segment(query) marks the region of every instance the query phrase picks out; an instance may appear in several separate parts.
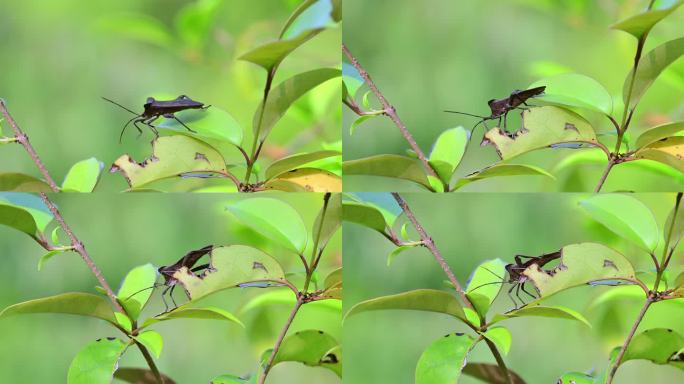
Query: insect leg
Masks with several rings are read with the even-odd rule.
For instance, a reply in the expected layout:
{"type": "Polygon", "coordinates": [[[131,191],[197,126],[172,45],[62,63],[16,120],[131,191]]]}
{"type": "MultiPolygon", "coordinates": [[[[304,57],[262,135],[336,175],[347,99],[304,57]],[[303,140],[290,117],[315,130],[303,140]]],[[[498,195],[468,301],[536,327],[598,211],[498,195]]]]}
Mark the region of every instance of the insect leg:
{"type": "Polygon", "coordinates": [[[537,299],[537,297],[530,293],[526,290],[525,289],[525,283],[524,281],[521,285],[521,287],[522,291],[526,293],[528,295],[534,299],[537,299]]]}
{"type": "Polygon", "coordinates": [[[173,292],[175,289],[176,285],[172,285],[170,289],[169,295],[171,299],[173,304],[174,304],[174,308],[172,309],[176,309],[178,306],[178,305],[175,301],[174,297],[173,296],[173,292]]]}
{"type": "Polygon", "coordinates": [[[521,302],[522,306],[525,306],[526,304],[524,300],[520,297],[520,290],[521,284],[516,284],[516,296],[521,302]]]}
{"type": "Polygon", "coordinates": [[[151,124],[153,123],[152,122],[156,120],[159,116],[155,115],[155,116],[150,117],[143,120],[142,122],[150,128],[155,135],[156,139],[157,138],[159,137],[159,133],[155,126],[151,124]]]}
{"type": "Polygon", "coordinates": [[[164,303],[165,309],[164,313],[168,312],[169,311],[169,307],[165,297],[167,293],[173,286],[167,286],[167,288],[165,288],[161,295],[163,303],[164,303]]]}
{"type": "MultiPolygon", "coordinates": [[[[121,133],[120,134],[120,143],[122,142],[122,138],[125,131],[128,125],[133,121],[135,126],[135,120],[140,118],[140,116],[136,116],[128,121],[127,122],[122,129],[121,133]]],[[[139,127],[138,130],[140,130],[139,127]]],[[[137,126],[136,127],[137,129],[137,126]]]]}
{"type": "Polygon", "coordinates": [[[516,309],[518,308],[517,303],[513,298],[512,294],[511,294],[513,290],[514,290],[517,285],[513,285],[507,292],[507,294],[511,300],[514,304],[514,308],[516,309]]]}
{"type": "Polygon", "coordinates": [[[184,123],[178,118],[174,115],[171,115],[174,119],[182,125],[189,131],[195,133],[197,132],[191,129],[184,123]]]}

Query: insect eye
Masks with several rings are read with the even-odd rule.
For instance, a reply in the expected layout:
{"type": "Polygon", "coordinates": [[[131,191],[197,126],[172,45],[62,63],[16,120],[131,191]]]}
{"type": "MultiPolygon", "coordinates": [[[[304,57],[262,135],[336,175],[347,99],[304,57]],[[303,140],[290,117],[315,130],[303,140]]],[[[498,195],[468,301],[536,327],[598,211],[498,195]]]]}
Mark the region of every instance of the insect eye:
{"type": "Polygon", "coordinates": [[[187,99],[189,98],[185,95],[181,95],[180,94],[179,99],[187,99]]]}

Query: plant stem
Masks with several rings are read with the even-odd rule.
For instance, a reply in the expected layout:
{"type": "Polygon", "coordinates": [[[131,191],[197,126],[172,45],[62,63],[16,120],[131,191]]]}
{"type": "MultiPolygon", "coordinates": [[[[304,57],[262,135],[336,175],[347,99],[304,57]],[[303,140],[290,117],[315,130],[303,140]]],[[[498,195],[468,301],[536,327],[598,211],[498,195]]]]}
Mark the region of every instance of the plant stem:
{"type": "Polygon", "coordinates": [[[650,296],[646,301],[632,327],[624,343],[621,348],[619,353],[613,365],[610,369],[606,383],[607,384],[611,384],[619,366],[621,363],[627,349],[639,325],[643,319],[647,310],[653,302],[650,296]]]}
{"type": "Polygon", "coordinates": [[[259,377],[258,384],[264,384],[269,373],[273,365],[274,360],[290,327],[298,311],[304,303],[301,296],[297,298],[297,301],[288,318],[284,326],[279,335],[270,357],[266,365],[265,364],[263,375],[259,377]]]}
{"type": "Polygon", "coordinates": [[[244,184],[249,184],[249,182],[254,165],[258,157],[263,144],[263,140],[258,144],[267,101],[270,92],[277,67],[273,67],[268,73],[264,89],[259,117],[252,144],[252,151],[248,161],[244,184]]]}
{"type": "Polygon", "coordinates": [[[673,210],[672,216],[672,220],[668,229],[666,236],[666,240],[662,258],[660,263],[656,263],[657,274],[656,275],[656,279],[653,286],[653,291],[657,292],[662,276],[666,269],[676,246],[671,244],[672,235],[675,225],[677,218],[678,212],[680,208],[680,204],[683,194],[681,191],[676,196],[675,206],[673,210]]]}
{"type": "Polygon", "coordinates": [[[343,52],[353,65],[370,88],[373,93],[380,102],[386,115],[392,120],[422,163],[426,171],[429,175],[439,179],[438,175],[429,164],[425,155],[398,115],[395,109],[387,100],[377,87],[366,70],[361,66],[356,57],[352,55],[352,54],[344,43],[342,47],[343,52]]]}
{"type": "Polygon", "coordinates": [[[318,247],[320,240],[321,232],[324,223],[331,194],[330,192],[325,193],[323,198],[324,202],[323,206],[321,210],[321,215],[319,225],[316,229],[314,241],[311,258],[310,262],[308,264],[308,268],[306,263],[304,267],[307,267],[307,274],[304,286],[302,292],[306,293],[308,289],[312,276],[315,271],[319,258],[321,254],[318,249],[318,247]]]}
{"type": "MultiPolygon", "coordinates": [[[[393,192],[392,194],[395,199],[420,235],[422,242],[431,252],[441,267],[460,296],[465,306],[471,309],[474,309],[470,301],[465,294],[460,284],[449,266],[434,243],[433,239],[429,236],[423,227],[417,219],[404,199],[397,193],[393,192]]],[[[512,384],[508,369],[502,357],[495,344],[485,338],[487,344],[495,359],[507,384],[512,384]]],[[[467,324],[477,331],[477,327],[467,324]]]]}
{"type": "Polygon", "coordinates": [[[54,192],[59,192],[60,189],[52,178],[35,150],[30,143],[28,137],[20,128],[9,112],[3,99],[0,99],[0,111],[14,132],[16,141],[18,141],[25,149],[45,179],[50,188],[54,192]]]}
{"type": "Polygon", "coordinates": [[[600,179],[598,184],[595,189],[594,193],[599,193],[605,182],[610,172],[615,164],[614,160],[611,158],[608,163],[600,179]]]}
{"type": "Polygon", "coordinates": [[[393,192],[392,195],[418,232],[423,243],[430,251],[445,273],[453,286],[461,297],[464,304],[469,308],[473,309],[472,305],[466,296],[464,290],[451,269],[437,248],[432,238],[427,233],[415,216],[406,202],[398,193],[393,192]]]}
{"type": "MultiPolygon", "coordinates": [[[[41,198],[53,215],[62,229],[67,235],[71,242],[71,247],[79,254],[98,281],[103,289],[106,293],[116,310],[126,315],[126,312],[119,302],[116,296],[107,282],[101,272],[92,259],[85,248],[84,244],[78,239],[61,214],[56,206],[48,197],[45,193],[39,193],[41,198]]],[[[149,352],[145,346],[135,341],[136,344],[145,358],[150,369],[157,379],[158,383],[163,384],[163,380],[149,352]]]]}

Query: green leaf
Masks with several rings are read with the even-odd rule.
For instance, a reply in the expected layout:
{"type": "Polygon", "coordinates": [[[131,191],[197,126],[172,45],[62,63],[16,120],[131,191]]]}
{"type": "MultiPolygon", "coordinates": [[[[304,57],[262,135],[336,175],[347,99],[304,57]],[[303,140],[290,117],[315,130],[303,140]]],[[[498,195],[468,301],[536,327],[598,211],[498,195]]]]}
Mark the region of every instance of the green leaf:
{"type": "Polygon", "coordinates": [[[141,333],[134,338],[146,347],[157,359],[160,357],[163,347],[163,340],[162,335],[155,331],[149,330],[141,333]]]}
{"type": "Polygon", "coordinates": [[[333,6],[330,0],[320,0],[312,3],[308,0],[305,0],[293,13],[280,34],[280,38],[288,38],[296,36],[305,31],[318,28],[324,28],[335,24],[331,18],[333,10],[333,6]]]}
{"type": "Polygon", "coordinates": [[[34,177],[20,173],[0,173],[0,191],[13,192],[52,192],[52,190],[48,184],[34,177]]]}
{"type": "Polygon", "coordinates": [[[100,30],[116,33],[125,37],[169,49],[173,48],[174,42],[174,38],[169,30],[162,22],[155,18],[142,14],[137,14],[129,13],[127,14],[117,14],[105,16],[99,19],[97,24],[100,30]]]}
{"type": "MultiPolygon", "coordinates": [[[[126,368],[118,368],[114,374],[114,378],[121,380],[128,383],[135,384],[158,384],[158,382],[152,371],[148,369],[140,368],[126,368]]],[[[176,382],[167,376],[163,374],[161,374],[165,384],[175,384],[176,382]]]]}
{"type": "Polygon", "coordinates": [[[258,249],[241,245],[230,245],[232,246],[215,247],[210,254],[210,261],[212,269],[208,270],[199,277],[190,273],[185,266],[172,276],[182,284],[192,301],[197,300],[210,294],[229,288],[234,288],[244,283],[269,280],[284,280],[284,273],[278,261],[258,249]]]}
{"type": "Polygon", "coordinates": [[[66,249],[57,249],[46,252],[39,260],[37,268],[39,272],[43,267],[46,262],[56,255],[62,253],[70,251],[66,249]]]}
{"type": "Polygon", "coordinates": [[[415,247],[415,245],[402,245],[404,246],[399,246],[393,249],[387,258],[387,266],[389,267],[397,256],[404,251],[415,247]]]}
{"type": "Polygon", "coordinates": [[[670,239],[668,246],[672,249],[676,248],[684,235],[684,206],[680,206],[678,207],[673,207],[669,214],[664,227],[664,235],[666,242],[669,229],[672,225],[672,221],[675,220],[670,239]]]}
{"type": "Polygon", "coordinates": [[[23,193],[14,193],[0,192],[0,225],[5,225],[25,233],[31,237],[36,238],[43,233],[48,225],[54,218],[52,214],[40,199],[36,196],[23,193]]]}
{"type": "Polygon", "coordinates": [[[656,47],[641,58],[635,74],[633,86],[631,81],[633,72],[628,75],[623,88],[623,96],[624,100],[629,100],[629,108],[634,108],[651,85],[660,74],[664,70],[684,54],[684,37],[669,41],[656,47]],[[628,97],[631,89],[631,98],[628,97]]]}
{"type": "Polygon", "coordinates": [[[626,285],[624,286],[620,286],[614,287],[602,293],[592,301],[589,307],[591,309],[601,307],[613,302],[623,300],[631,300],[635,302],[642,302],[647,297],[644,291],[641,287],[634,285],[626,285]]]}
{"type": "Polygon", "coordinates": [[[342,155],[339,151],[319,151],[315,152],[312,152],[292,155],[287,157],[282,158],[272,163],[265,171],[265,177],[267,180],[276,177],[281,174],[306,164],[321,159],[340,156],[342,155]]]}
{"type": "Polygon", "coordinates": [[[663,9],[649,10],[640,14],[630,17],[611,26],[611,28],[624,31],[634,36],[635,38],[640,39],[648,34],[653,27],[684,3],[684,1],[679,0],[668,8],[663,9]]]}
{"type": "Polygon", "coordinates": [[[118,325],[129,335],[132,331],[132,322],[130,318],[125,314],[120,312],[115,312],[114,314],[118,325]]]}
{"type": "Polygon", "coordinates": [[[386,230],[392,227],[393,221],[389,222],[387,220],[388,217],[377,207],[368,204],[344,201],[343,204],[343,220],[346,221],[362,225],[375,230],[381,233],[385,233],[386,230]]]}
{"type": "MultiPolygon", "coordinates": [[[[244,313],[267,306],[279,305],[291,308],[296,304],[296,298],[291,290],[287,289],[278,290],[272,289],[253,298],[243,306],[240,313],[244,313]]],[[[318,309],[327,311],[331,311],[335,313],[341,313],[342,308],[339,301],[326,300],[322,300],[306,304],[308,309],[318,309]]]]}
{"type": "Polygon", "coordinates": [[[349,133],[351,137],[354,133],[357,127],[363,123],[371,119],[382,115],[378,114],[369,114],[371,115],[366,115],[360,116],[353,121],[350,127],[349,133]]]}
{"type": "Polygon", "coordinates": [[[342,205],[341,194],[331,194],[325,211],[321,207],[313,226],[312,240],[318,238],[318,249],[320,250],[324,249],[329,241],[341,226],[342,220],[342,205]]]}
{"type": "Polygon", "coordinates": [[[331,363],[332,358],[327,353],[340,345],[331,335],[319,330],[305,330],[289,336],[284,339],[280,349],[273,363],[273,367],[279,363],[289,361],[300,362],[308,366],[319,366],[330,369],[341,378],[341,358],[336,365],[331,363]],[[326,364],[323,364],[325,360],[326,364]]]}
{"type": "Polygon", "coordinates": [[[673,136],[682,131],[684,131],[684,121],[677,122],[664,124],[650,128],[640,134],[636,141],[636,147],[641,148],[654,143],[660,140],[673,136]]]}
{"type": "Polygon", "coordinates": [[[592,78],[583,75],[572,73],[566,73],[540,80],[529,86],[529,88],[542,86],[546,86],[545,93],[535,98],[543,102],[569,107],[575,107],[582,108],[605,114],[611,116],[613,109],[613,104],[611,96],[604,86],[592,78]]]}
{"type": "MultiPolygon", "coordinates": [[[[468,363],[462,370],[463,374],[477,378],[489,384],[508,384],[508,382],[505,378],[498,365],[485,363],[468,363]]],[[[525,384],[525,381],[516,373],[510,370],[509,367],[508,372],[511,379],[510,384],[525,384]]]]}
{"type": "Polygon", "coordinates": [[[110,303],[104,297],[86,293],[74,292],[72,293],[65,293],[53,296],[28,301],[12,305],[3,309],[0,313],[0,317],[2,317],[25,314],[52,313],[70,314],[98,318],[109,322],[113,324],[117,323],[110,303]]]}
{"type": "Polygon", "coordinates": [[[429,163],[443,182],[448,185],[452,176],[457,167],[460,163],[465,152],[470,136],[470,132],[464,128],[459,126],[442,132],[435,142],[429,157],[429,163]]]}
{"type": "Polygon", "coordinates": [[[559,266],[549,271],[539,269],[535,264],[521,272],[535,287],[540,294],[539,301],[563,290],[590,283],[608,280],[635,280],[635,271],[630,262],[621,254],[601,244],[593,243],[581,243],[565,246],[562,250],[559,266]]]}
{"type": "Polygon", "coordinates": [[[675,136],[662,139],[638,150],[634,156],[637,159],[641,159],[652,160],[662,164],[666,165],[684,173],[684,150],[684,137],[678,136],[675,136]]]}
{"type": "Polygon", "coordinates": [[[142,328],[145,328],[153,324],[163,321],[167,321],[177,319],[187,319],[210,320],[218,320],[232,322],[237,324],[244,328],[244,324],[233,314],[220,308],[215,307],[193,308],[187,308],[187,305],[183,305],[169,312],[166,312],[155,317],[146,320],[142,328]]]}
{"type": "Polygon", "coordinates": [[[377,176],[396,178],[410,181],[418,184],[430,190],[432,189],[428,180],[427,175],[421,164],[414,159],[405,156],[386,154],[382,155],[377,155],[365,158],[343,162],[343,175],[354,175],[377,176]]]}
{"type": "Polygon", "coordinates": [[[684,365],[682,365],[682,351],[684,348],[684,337],[671,329],[656,328],[647,330],[635,336],[630,343],[621,362],[623,365],[626,361],[633,360],[648,360],[658,365],[670,364],[684,370],[684,365]]]}
{"type": "Polygon", "coordinates": [[[69,368],[67,382],[69,384],[108,384],[112,382],[113,376],[118,364],[119,360],[129,345],[122,340],[115,338],[98,339],[98,340],[89,344],[79,352],[73,360],[69,368]]]}
{"type": "Polygon", "coordinates": [[[253,128],[256,135],[258,131],[259,137],[262,141],[295,101],[308,92],[319,85],[327,81],[340,76],[342,72],[338,69],[332,68],[321,68],[298,74],[284,81],[270,91],[262,114],[262,105],[256,111],[253,120],[253,128]]]}
{"type": "Polygon", "coordinates": [[[558,306],[543,306],[535,305],[531,306],[530,305],[502,314],[498,314],[493,317],[491,324],[508,319],[519,317],[540,317],[564,319],[579,321],[590,327],[592,326],[585,317],[578,312],[566,307],[558,306]]]}
{"type": "Polygon", "coordinates": [[[383,310],[412,310],[442,313],[452,316],[465,321],[465,316],[463,308],[457,299],[452,294],[442,291],[430,289],[419,289],[392,295],[384,296],[364,301],[356,304],[345,314],[345,319],[351,316],[370,311],[383,310]]]}
{"type": "Polygon", "coordinates": [[[227,208],[233,215],[245,225],[277,243],[299,254],[304,251],[306,246],[308,237],[306,228],[299,213],[291,206],[283,201],[272,198],[261,198],[256,198],[244,199],[231,204],[227,208]]]}
{"type": "Polygon", "coordinates": [[[153,292],[153,289],[145,289],[152,287],[155,283],[157,276],[157,269],[150,263],[137,267],[128,272],[117,294],[118,300],[132,320],[137,320],[142,310],[148,301],[153,292]]]}
{"type": "Polygon", "coordinates": [[[140,163],[136,162],[128,155],[124,155],[115,161],[110,171],[119,172],[123,175],[131,188],[135,189],[156,181],[177,176],[188,173],[226,173],[225,160],[217,150],[200,141],[182,135],[158,137],[153,142],[153,156],[140,163]]]}
{"type": "Polygon", "coordinates": [[[297,36],[287,40],[280,40],[262,45],[242,55],[238,59],[250,62],[262,67],[269,72],[279,65],[287,56],[297,48],[315,36],[323,30],[321,27],[317,29],[309,30],[303,32],[297,36]]]}
{"type": "Polygon", "coordinates": [[[596,378],[590,375],[584,373],[574,372],[570,372],[565,374],[559,378],[557,384],[596,384],[596,378]]]}
{"type": "Polygon", "coordinates": [[[341,267],[334,270],[328,274],[324,281],[324,285],[325,289],[328,289],[336,287],[341,286],[343,281],[343,271],[342,267],[341,267]]]}
{"type": "Polygon", "coordinates": [[[425,349],[420,358],[417,364],[415,378],[415,384],[434,384],[457,383],[461,375],[461,370],[465,366],[467,355],[475,344],[476,340],[467,335],[457,333],[448,335],[437,340],[425,349]]]}
{"type": "Polygon", "coordinates": [[[199,0],[185,5],[176,13],[175,20],[175,26],[179,36],[186,44],[194,48],[200,48],[206,40],[210,32],[213,20],[218,9],[223,0],[199,0]]]}
{"type": "Polygon", "coordinates": [[[212,105],[209,109],[181,111],[173,114],[180,120],[191,129],[196,132],[191,132],[175,119],[171,118],[164,118],[156,127],[173,133],[177,133],[197,139],[211,145],[213,141],[226,142],[237,146],[241,145],[243,138],[243,129],[234,117],[229,113],[212,105]]]}
{"type": "Polygon", "coordinates": [[[658,226],[651,210],[638,200],[630,196],[619,194],[605,194],[594,196],[579,203],[589,214],[593,219],[599,222],[618,235],[631,241],[643,249],[649,252],[654,251],[660,238],[658,226]]]}
{"type": "Polygon", "coordinates": [[[494,128],[487,132],[483,140],[483,145],[493,145],[502,159],[506,160],[533,150],[549,147],[564,143],[586,143],[592,145],[598,142],[593,129],[589,122],[579,115],[568,110],[553,106],[545,106],[531,109],[523,112],[523,118],[525,130],[521,130],[510,136],[499,128],[494,128]]]}
{"type": "Polygon", "coordinates": [[[501,327],[494,327],[487,330],[481,335],[486,338],[495,344],[500,351],[505,355],[509,353],[512,342],[512,336],[510,332],[507,328],[501,327]]]}
{"type": "Polygon", "coordinates": [[[273,189],[296,192],[342,192],[342,178],[334,173],[322,169],[312,168],[298,168],[282,174],[264,184],[264,189],[273,189]]]}
{"type": "Polygon", "coordinates": [[[343,358],[341,345],[338,345],[327,351],[323,357],[320,361],[320,366],[329,369],[336,373],[341,379],[342,375],[342,364],[343,358]]]}
{"type": "Polygon", "coordinates": [[[216,377],[212,379],[211,384],[256,384],[257,375],[255,375],[250,378],[243,378],[236,376],[227,374],[216,377]]]}
{"type": "Polygon", "coordinates": [[[88,159],[78,162],[72,166],[65,177],[61,188],[63,192],[72,192],[89,193],[93,191],[99,180],[102,171],[105,164],[93,157],[88,159]]]}
{"type": "Polygon", "coordinates": [[[467,297],[481,317],[485,317],[492,303],[501,290],[506,274],[505,263],[500,259],[495,259],[486,261],[479,265],[475,270],[467,283],[466,292],[467,297]]]}
{"type": "Polygon", "coordinates": [[[476,181],[494,177],[515,176],[545,176],[555,180],[554,176],[541,168],[535,166],[518,164],[497,164],[478,171],[458,180],[453,187],[452,190],[456,190],[476,181]]]}

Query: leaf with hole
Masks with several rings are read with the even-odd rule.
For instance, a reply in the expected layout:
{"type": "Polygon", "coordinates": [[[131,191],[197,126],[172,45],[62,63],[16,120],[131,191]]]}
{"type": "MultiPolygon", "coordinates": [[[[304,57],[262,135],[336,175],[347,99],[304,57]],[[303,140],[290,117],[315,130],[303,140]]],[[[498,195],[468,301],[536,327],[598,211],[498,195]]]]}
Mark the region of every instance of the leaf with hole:
{"type": "Polygon", "coordinates": [[[623,255],[612,249],[597,243],[580,243],[566,246],[561,249],[561,256],[558,267],[548,270],[543,270],[534,264],[521,272],[536,288],[541,297],[533,303],[541,300],[561,291],[581,285],[603,281],[622,280],[631,281],[636,279],[634,269],[630,262],[623,255]]]}
{"type": "Polygon", "coordinates": [[[650,144],[638,150],[634,155],[636,159],[641,159],[652,160],[676,169],[680,172],[684,173],[684,137],[680,136],[671,136],[650,144]]]}
{"type": "Polygon", "coordinates": [[[227,210],[245,225],[284,247],[289,249],[297,253],[303,252],[307,244],[308,234],[305,226],[299,213],[290,205],[280,200],[272,198],[260,198],[255,198],[239,200],[227,206],[227,210]]]}
{"type": "Polygon", "coordinates": [[[530,85],[529,89],[543,86],[547,87],[543,94],[535,98],[535,99],[545,103],[575,108],[581,108],[604,114],[610,116],[613,110],[613,103],[612,98],[604,86],[592,78],[584,75],[573,73],[564,73],[540,80],[530,85]]]}
{"type": "Polygon", "coordinates": [[[658,244],[660,233],[653,214],[649,208],[635,198],[627,195],[619,194],[603,194],[594,196],[586,200],[580,202],[580,204],[592,218],[602,224],[610,230],[622,237],[631,241],[643,249],[649,252],[653,251],[658,244]]]}
{"type": "Polygon", "coordinates": [[[192,273],[185,267],[182,268],[173,275],[185,289],[189,297],[194,301],[222,290],[237,287],[241,284],[257,281],[284,280],[284,272],[277,260],[258,249],[242,245],[232,245],[228,246],[216,247],[210,252],[210,268],[199,277],[192,273]]]}
{"type": "Polygon", "coordinates": [[[416,367],[415,380],[415,384],[435,384],[454,383],[458,382],[462,372],[461,371],[466,364],[467,356],[477,341],[470,336],[462,334],[456,333],[447,335],[435,341],[425,349],[420,357],[416,367]]]}
{"type": "Polygon", "coordinates": [[[124,155],[115,161],[109,172],[120,172],[125,178],[130,187],[134,189],[142,187],[153,182],[178,176],[188,173],[218,173],[223,174],[227,172],[224,158],[217,150],[200,141],[183,135],[160,137],[153,142],[153,155],[141,163],[136,162],[128,155],[124,155]]]}
{"type": "Polygon", "coordinates": [[[352,175],[377,176],[395,178],[410,181],[418,184],[432,191],[432,187],[427,179],[427,175],[421,164],[414,159],[405,156],[385,154],[383,155],[377,155],[365,158],[343,162],[343,175],[352,175]]]}
{"type": "Polygon", "coordinates": [[[128,346],[126,342],[116,338],[106,338],[104,339],[99,339],[89,344],[76,355],[71,364],[68,371],[67,384],[107,384],[111,383],[119,361],[128,346]]]}
{"type": "Polygon", "coordinates": [[[344,317],[346,318],[365,312],[381,310],[409,310],[433,312],[446,314],[465,321],[465,316],[463,308],[458,300],[452,294],[442,291],[430,289],[418,289],[397,294],[379,297],[358,303],[351,308],[344,317]]]}
{"type": "Polygon", "coordinates": [[[281,174],[274,178],[264,184],[264,189],[274,189],[287,191],[316,192],[342,192],[342,178],[334,173],[322,169],[310,168],[299,168],[281,174]]]}
{"type": "Polygon", "coordinates": [[[502,159],[506,160],[537,149],[545,148],[564,143],[585,143],[592,146],[598,142],[591,124],[581,116],[571,111],[556,106],[545,106],[531,109],[523,112],[523,128],[510,135],[499,128],[493,128],[485,134],[482,145],[493,145],[502,159]]]}

